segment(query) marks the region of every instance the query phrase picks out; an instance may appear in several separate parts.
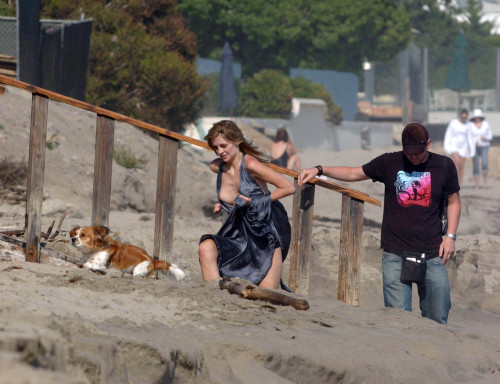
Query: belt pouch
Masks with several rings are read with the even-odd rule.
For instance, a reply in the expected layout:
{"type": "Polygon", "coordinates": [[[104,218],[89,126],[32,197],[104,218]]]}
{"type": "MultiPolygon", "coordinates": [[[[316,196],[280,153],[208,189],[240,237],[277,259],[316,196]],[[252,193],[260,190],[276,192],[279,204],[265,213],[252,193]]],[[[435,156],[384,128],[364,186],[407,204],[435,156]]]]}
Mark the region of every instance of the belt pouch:
{"type": "Polygon", "coordinates": [[[400,279],[402,283],[412,283],[423,284],[425,283],[426,269],[426,253],[416,252],[402,251],[402,266],[400,279]]]}

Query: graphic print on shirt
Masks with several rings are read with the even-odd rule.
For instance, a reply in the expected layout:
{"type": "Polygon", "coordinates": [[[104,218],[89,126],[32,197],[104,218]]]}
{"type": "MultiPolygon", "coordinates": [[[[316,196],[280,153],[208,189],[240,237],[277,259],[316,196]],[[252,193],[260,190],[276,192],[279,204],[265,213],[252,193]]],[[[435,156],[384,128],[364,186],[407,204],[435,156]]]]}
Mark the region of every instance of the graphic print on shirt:
{"type": "Polygon", "coordinates": [[[400,205],[404,207],[408,207],[413,205],[417,205],[427,207],[431,204],[431,172],[415,172],[409,173],[402,171],[398,171],[397,178],[395,183],[397,200],[400,205]]]}

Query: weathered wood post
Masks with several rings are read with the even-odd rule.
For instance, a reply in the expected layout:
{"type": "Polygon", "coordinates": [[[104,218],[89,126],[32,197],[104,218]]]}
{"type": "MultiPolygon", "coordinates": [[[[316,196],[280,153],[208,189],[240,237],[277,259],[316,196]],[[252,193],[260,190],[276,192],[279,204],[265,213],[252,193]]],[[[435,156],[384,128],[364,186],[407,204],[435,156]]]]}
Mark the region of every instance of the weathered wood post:
{"type": "Polygon", "coordinates": [[[32,99],[30,137],[29,155],[27,185],[27,197],[25,221],[25,240],[27,245],[25,253],[27,262],[40,262],[40,239],[42,219],[43,190],[44,182],[45,158],[47,126],[48,108],[48,103],[49,99],[45,96],[33,92],[32,99]]]}
{"type": "Polygon", "coordinates": [[[304,185],[300,188],[295,177],[294,182],[296,190],[293,196],[292,229],[292,235],[290,249],[289,288],[296,293],[304,294],[308,294],[309,290],[309,283],[310,263],[312,248],[312,228],[314,203],[315,185],[310,183],[304,185]]]}
{"type": "Polygon", "coordinates": [[[364,202],[351,197],[343,193],[342,200],[341,225],[341,232],[339,252],[338,292],[337,299],[351,306],[359,306],[360,276],[360,261],[362,237],[364,202]]]}
{"type": "Polygon", "coordinates": [[[159,134],[159,141],[157,185],[155,220],[154,245],[153,258],[158,259],[167,260],[167,255],[171,254],[174,236],[175,199],[176,189],[176,181],[178,150],[178,140],[159,134]]]}
{"type": "Polygon", "coordinates": [[[97,115],[96,124],[95,156],[94,163],[93,197],[92,206],[92,225],[100,225],[109,226],[110,199],[111,193],[112,168],[114,139],[114,131],[115,123],[114,119],[101,115],[97,115]]]}

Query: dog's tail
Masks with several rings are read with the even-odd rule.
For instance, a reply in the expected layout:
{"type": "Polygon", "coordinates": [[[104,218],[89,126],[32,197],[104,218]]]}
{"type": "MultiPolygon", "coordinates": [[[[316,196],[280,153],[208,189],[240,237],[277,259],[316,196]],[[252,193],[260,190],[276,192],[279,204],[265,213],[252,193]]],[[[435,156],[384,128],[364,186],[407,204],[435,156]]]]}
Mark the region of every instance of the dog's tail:
{"type": "Polygon", "coordinates": [[[185,272],[174,264],[169,264],[168,262],[161,260],[154,260],[153,262],[154,270],[164,271],[169,273],[178,281],[183,280],[186,276],[185,272]]]}

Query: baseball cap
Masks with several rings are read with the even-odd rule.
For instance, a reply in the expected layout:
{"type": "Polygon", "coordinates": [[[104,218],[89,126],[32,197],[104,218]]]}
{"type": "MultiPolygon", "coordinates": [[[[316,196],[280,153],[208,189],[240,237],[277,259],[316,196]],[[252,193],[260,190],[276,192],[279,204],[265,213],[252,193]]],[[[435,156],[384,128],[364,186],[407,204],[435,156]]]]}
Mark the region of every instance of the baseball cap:
{"type": "Polygon", "coordinates": [[[422,125],[418,123],[409,123],[404,129],[402,133],[402,140],[403,152],[416,155],[424,152],[429,139],[429,135],[427,129],[422,125]]]}

